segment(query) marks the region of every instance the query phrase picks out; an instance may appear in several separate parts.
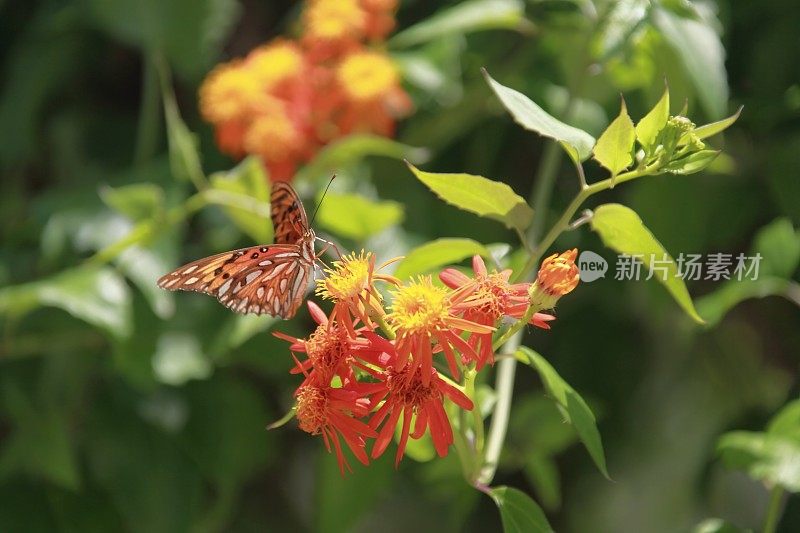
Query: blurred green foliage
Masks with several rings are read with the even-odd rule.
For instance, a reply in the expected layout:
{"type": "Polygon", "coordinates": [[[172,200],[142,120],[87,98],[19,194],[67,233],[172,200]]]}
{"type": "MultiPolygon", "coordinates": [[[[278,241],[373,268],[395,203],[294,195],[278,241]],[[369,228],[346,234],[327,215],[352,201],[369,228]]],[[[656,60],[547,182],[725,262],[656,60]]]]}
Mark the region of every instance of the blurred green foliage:
{"type": "MultiPolygon", "coordinates": [[[[242,54],[295,24],[296,8],[290,1],[40,1],[0,3],[0,57],[2,62],[0,170],[0,257],[0,531],[248,531],[495,530],[500,519],[493,500],[464,484],[456,455],[422,464],[407,459],[397,470],[384,458],[344,480],[319,441],[289,426],[267,432],[264,427],[289,409],[295,386],[285,345],[267,333],[277,322],[269,317],[234,316],[211,299],[157,291],[153,280],[181,261],[270,238],[263,172],[248,159],[238,164],[221,156],[196,111],[196,89],[203,75],[218,61],[242,54]],[[201,166],[212,179],[204,192],[185,201],[201,166]],[[158,69],[175,75],[162,103],[158,69]]],[[[509,438],[495,483],[532,492],[558,531],[685,531],[711,516],[742,527],[758,528],[769,499],[763,486],[717,462],[714,451],[719,436],[729,430],[760,431],[784,403],[797,396],[800,338],[796,268],[800,254],[800,182],[794,174],[800,142],[800,9],[790,3],[544,0],[469,0],[465,3],[402,1],[390,50],[400,63],[417,112],[400,127],[398,139],[350,138],[320,153],[296,179],[308,199],[334,171],[340,174],[317,222],[350,248],[365,246],[391,258],[433,239],[459,239],[453,263],[477,252],[488,256],[516,238],[512,230],[441,203],[399,161],[404,157],[432,172],[461,172],[499,179],[527,198],[538,168],[554,164],[559,172],[546,218],[551,223],[576,191],[571,162],[552,157],[547,142],[514,125],[486,84],[479,69],[537,101],[545,111],[597,137],[617,114],[622,91],[631,117],[642,117],[660,99],[667,78],[674,115],[685,100],[698,125],[718,120],[745,106],[739,121],[708,144],[729,154],[698,175],[648,177],[593,198],[590,206],[616,202],[632,207],[669,253],[762,252],[762,279],[750,284],[691,282],[688,288],[709,328],[693,325],[658,284],[606,280],[584,285],[560,303],[552,332],[530,331],[525,339],[587,399],[598,416],[611,483],[600,474],[552,403],[543,401],[537,373],[519,370],[509,438]]],[[[565,233],[556,246],[604,251],[600,238],[588,230],[565,233]]],[[[800,529],[800,501],[788,499],[780,531],[800,529]]],[[[416,249],[401,266],[407,274],[426,270],[425,250],[416,249]]],[[[280,329],[302,337],[312,324],[303,312],[280,329]]],[[[606,176],[599,165],[589,162],[589,183],[606,176]]],[[[515,488],[492,496],[513,503],[515,488]]],[[[739,450],[757,445],[749,436],[739,450]]]]}

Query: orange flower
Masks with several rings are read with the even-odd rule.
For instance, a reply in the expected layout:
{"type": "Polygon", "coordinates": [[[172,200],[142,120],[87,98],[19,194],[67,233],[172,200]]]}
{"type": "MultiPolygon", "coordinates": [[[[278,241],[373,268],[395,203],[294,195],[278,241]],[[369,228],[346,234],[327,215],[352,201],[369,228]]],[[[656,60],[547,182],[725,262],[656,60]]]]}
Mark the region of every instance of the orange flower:
{"type": "Polygon", "coordinates": [[[444,399],[448,398],[465,410],[472,410],[474,406],[471,400],[458,389],[448,383],[433,369],[409,368],[398,371],[391,367],[378,377],[383,381],[371,387],[375,391],[371,396],[372,404],[383,403],[370,420],[368,426],[377,430],[383,423],[371,453],[372,458],[377,458],[387,449],[402,413],[402,426],[395,461],[396,466],[403,457],[409,436],[414,439],[419,439],[429,430],[435,449],[440,457],[447,455],[448,449],[453,442],[453,432],[444,407],[444,399]],[[411,429],[411,420],[416,417],[412,433],[411,429]]]}
{"type": "Polygon", "coordinates": [[[211,123],[217,123],[244,118],[262,105],[268,105],[269,98],[264,92],[257,79],[244,65],[240,60],[228,64],[224,64],[217,67],[206,77],[199,90],[199,96],[200,110],[203,117],[211,123]]]}
{"type": "Polygon", "coordinates": [[[303,23],[303,41],[311,57],[316,61],[322,61],[345,54],[350,48],[357,45],[364,35],[367,18],[366,14],[359,4],[358,0],[309,0],[302,14],[303,23]]]}
{"type": "Polygon", "coordinates": [[[250,52],[246,60],[246,66],[263,91],[270,91],[282,82],[300,77],[306,68],[305,60],[299,47],[295,44],[289,41],[278,39],[269,44],[257,48],[250,52]]]}
{"type": "Polygon", "coordinates": [[[426,386],[431,377],[433,350],[432,342],[437,343],[436,349],[443,351],[450,370],[454,377],[459,375],[455,354],[457,349],[466,360],[477,360],[478,356],[470,345],[460,337],[461,332],[488,333],[494,331],[495,327],[475,323],[456,316],[448,291],[443,288],[434,286],[430,277],[420,277],[416,281],[412,281],[392,292],[393,300],[390,313],[386,315],[387,322],[395,329],[396,335],[395,344],[397,352],[396,370],[403,370],[410,359],[410,373],[414,374],[417,368],[421,368],[421,378],[426,386]]]}
{"type": "Polygon", "coordinates": [[[556,253],[543,260],[537,275],[537,279],[530,291],[531,301],[541,309],[545,309],[554,307],[559,298],[575,289],[580,280],[578,267],[574,264],[578,253],[576,248],[560,254],[556,253]]]}
{"type": "MultiPolygon", "coordinates": [[[[375,255],[370,252],[365,253],[363,249],[358,256],[354,252],[333,263],[332,267],[325,269],[326,277],[317,281],[316,293],[323,298],[335,301],[334,310],[332,314],[349,329],[353,329],[351,314],[370,328],[374,327],[370,315],[383,317],[382,296],[373,283],[378,280],[397,285],[401,282],[391,275],[375,273],[375,255]]],[[[379,265],[379,270],[401,258],[394,258],[379,265]]]]}
{"type": "Polygon", "coordinates": [[[339,438],[340,434],[359,462],[367,465],[369,461],[365,448],[365,437],[375,438],[378,434],[366,424],[356,419],[367,415],[369,411],[369,400],[361,397],[357,391],[327,386],[303,385],[296,391],[296,414],[300,429],[315,436],[321,434],[328,452],[335,451],[341,474],[344,475],[346,469],[353,472],[344,456],[339,438]]]}
{"type": "MultiPolygon", "coordinates": [[[[489,273],[481,256],[475,255],[472,262],[475,276],[470,278],[456,269],[449,268],[442,271],[439,276],[443,283],[456,291],[453,300],[455,309],[462,312],[463,318],[476,323],[495,327],[503,317],[521,318],[527,310],[530,303],[529,292],[531,284],[527,283],[510,284],[509,280],[511,273],[510,269],[489,273]]],[[[492,332],[474,333],[470,336],[469,342],[477,354],[476,367],[479,371],[487,362],[492,364],[494,360],[492,344],[492,332]]],[[[536,312],[529,323],[540,328],[549,329],[548,321],[556,320],[554,316],[536,312]]]]}

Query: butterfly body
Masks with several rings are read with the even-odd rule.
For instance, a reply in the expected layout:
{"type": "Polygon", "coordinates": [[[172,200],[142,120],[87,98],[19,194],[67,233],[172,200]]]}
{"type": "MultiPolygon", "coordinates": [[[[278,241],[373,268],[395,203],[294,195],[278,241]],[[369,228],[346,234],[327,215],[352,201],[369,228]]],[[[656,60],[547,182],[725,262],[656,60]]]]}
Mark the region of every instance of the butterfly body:
{"type": "Polygon", "coordinates": [[[271,216],[275,232],[275,243],[244,248],[218,254],[189,263],[158,279],[158,286],[168,290],[182,290],[200,292],[214,296],[225,306],[238,313],[266,314],[286,319],[292,318],[301,305],[317,259],[314,243],[317,238],[309,225],[303,205],[293,188],[285,183],[275,183],[271,195],[271,216]]]}

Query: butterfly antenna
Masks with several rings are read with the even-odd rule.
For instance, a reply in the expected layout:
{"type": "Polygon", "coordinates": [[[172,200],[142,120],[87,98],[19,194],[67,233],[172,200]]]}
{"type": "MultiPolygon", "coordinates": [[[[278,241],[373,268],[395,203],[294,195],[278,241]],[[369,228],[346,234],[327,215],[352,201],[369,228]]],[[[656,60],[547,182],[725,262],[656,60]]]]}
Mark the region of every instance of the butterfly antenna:
{"type": "Polygon", "coordinates": [[[326,187],[320,200],[317,204],[310,220],[309,225],[310,226],[312,225],[315,219],[317,213],[332,183],[336,177],[336,174],[334,174],[329,181],[326,187]]]}

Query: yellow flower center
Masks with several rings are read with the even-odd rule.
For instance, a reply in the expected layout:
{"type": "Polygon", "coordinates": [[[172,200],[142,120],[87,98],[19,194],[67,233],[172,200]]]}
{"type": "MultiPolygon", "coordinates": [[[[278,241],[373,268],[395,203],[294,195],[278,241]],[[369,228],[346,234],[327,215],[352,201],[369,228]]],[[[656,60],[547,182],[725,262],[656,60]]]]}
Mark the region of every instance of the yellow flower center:
{"type": "Polygon", "coordinates": [[[305,18],[305,32],[308,37],[323,39],[336,39],[344,37],[353,37],[357,38],[362,31],[365,23],[366,17],[357,0],[316,0],[309,3],[304,14],[305,18]]]}
{"type": "Polygon", "coordinates": [[[239,62],[219,66],[206,77],[199,91],[200,109],[204,119],[214,123],[235,119],[246,115],[255,107],[257,107],[267,98],[258,82],[249,70],[245,69],[239,62]]]}
{"type": "Polygon", "coordinates": [[[393,301],[390,312],[387,316],[387,320],[394,327],[412,334],[433,332],[445,326],[445,321],[450,315],[451,304],[447,296],[447,292],[444,288],[433,286],[430,276],[426,277],[420,277],[418,281],[413,281],[393,292],[393,301]]]}
{"type": "Polygon", "coordinates": [[[301,72],[303,61],[302,56],[297,47],[287,42],[277,42],[269,45],[260,47],[251,52],[247,60],[247,66],[251,71],[253,76],[261,85],[263,90],[267,90],[282,81],[297,75],[301,72]]]}
{"type": "Polygon", "coordinates": [[[325,270],[327,276],[323,279],[317,281],[317,294],[324,298],[339,301],[356,299],[369,287],[372,253],[361,251],[358,255],[354,252],[333,263],[333,268],[325,270]]]}
{"type": "Polygon", "coordinates": [[[293,151],[297,150],[302,142],[302,136],[281,105],[273,107],[266,113],[255,119],[246,132],[244,140],[245,147],[248,152],[261,155],[268,162],[280,161],[286,159],[293,151]]]}
{"type": "Polygon", "coordinates": [[[323,324],[318,326],[313,334],[305,342],[306,351],[313,364],[315,370],[326,376],[332,373],[341,362],[342,358],[346,356],[348,352],[349,345],[347,341],[347,331],[335,325],[329,325],[323,324]]]}
{"type": "Polygon", "coordinates": [[[297,395],[297,401],[296,414],[300,429],[314,435],[319,434],[322,430],[326,423],[327,397],[319,388],[312,386],[302,386],[297,395]]]}
{"type": "Polygon", "coordinates": [[[361,52],[352,54],[345,59],[338,68],[337,73],[338,80],[352,99],[365,101],[374,99],[386,94],[399,84],[399,76],[396,67],[386,55],[374,52],[361,52]]]}

